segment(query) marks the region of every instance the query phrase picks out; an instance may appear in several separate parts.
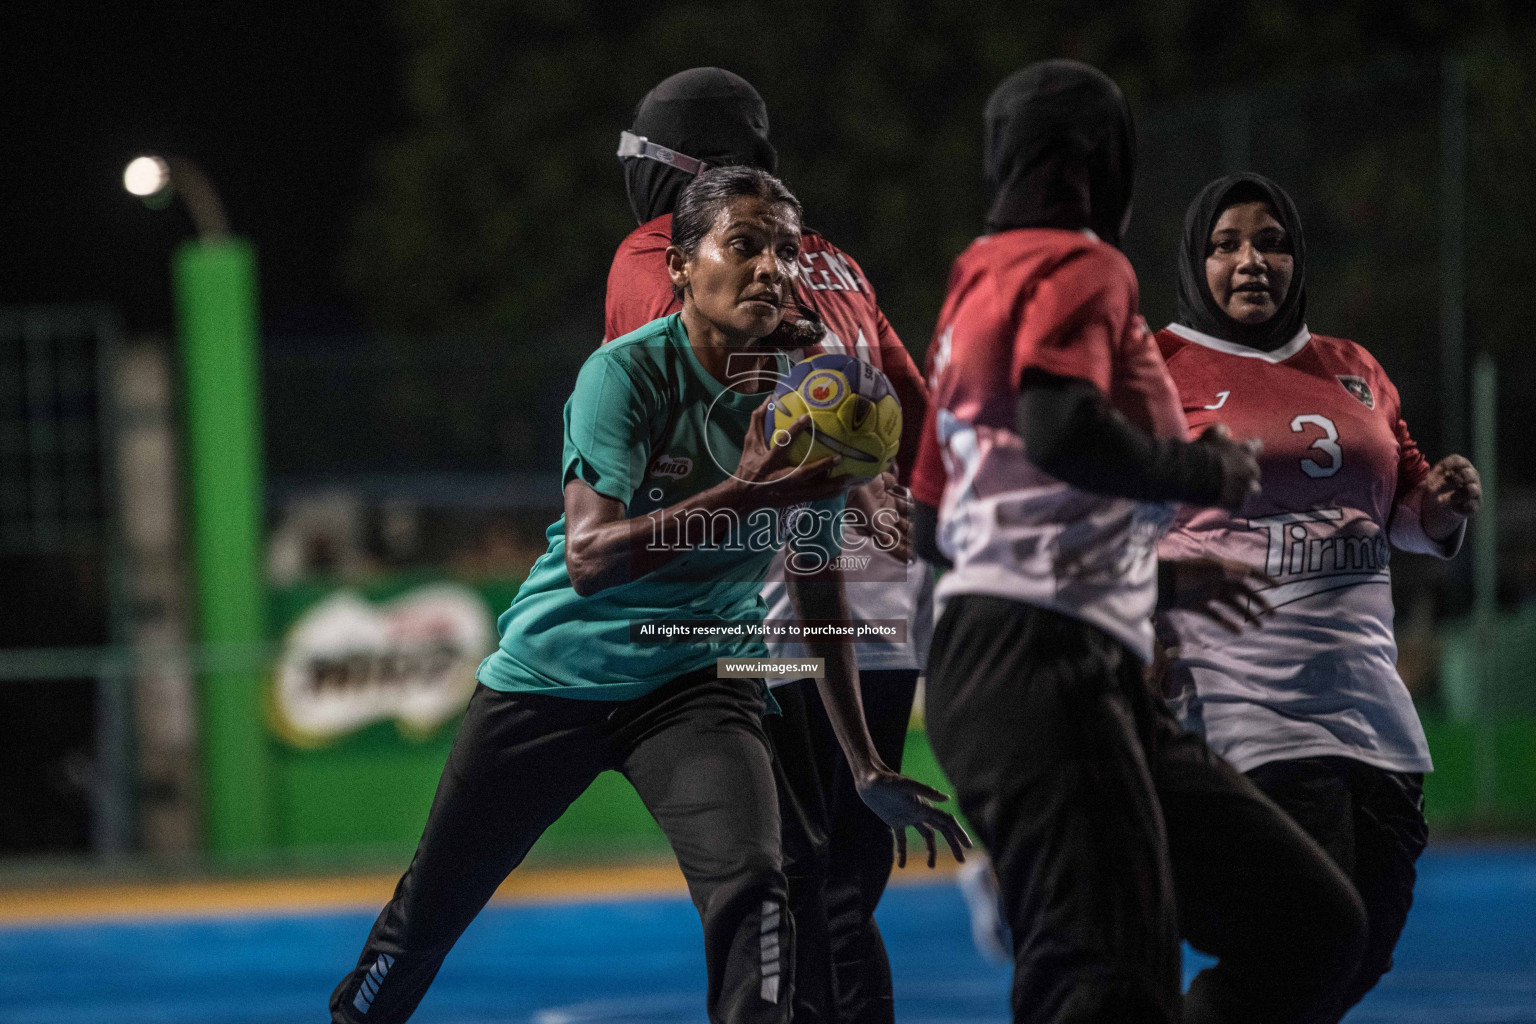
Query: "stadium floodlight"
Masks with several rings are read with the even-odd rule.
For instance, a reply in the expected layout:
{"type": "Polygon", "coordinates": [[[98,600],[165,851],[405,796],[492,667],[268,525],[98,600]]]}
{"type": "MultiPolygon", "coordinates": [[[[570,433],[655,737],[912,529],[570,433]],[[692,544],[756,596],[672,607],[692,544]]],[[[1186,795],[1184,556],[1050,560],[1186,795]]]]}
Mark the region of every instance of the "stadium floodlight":
{"type": "Polygon", "coordinates": [[[159,157],[146,155],[137,157],[128,164],[124,171],[123,178],[124,187],[130,194],[143,198],[152,196],[162,191],[170,183],[170,168],[167,162],[159,157]]]}
{"type": "Polygon", "coordinates": [[[185,158],[170,156],[141,155],[128,163],[123,174],[123,184],[126,191],[143,199],[154,208],[161,208],[169,203],[172,190],[182,198],[201,238],[205,240],[225,239],[230,234],[222,203],[207,176],[193,163],[185,158]]]}

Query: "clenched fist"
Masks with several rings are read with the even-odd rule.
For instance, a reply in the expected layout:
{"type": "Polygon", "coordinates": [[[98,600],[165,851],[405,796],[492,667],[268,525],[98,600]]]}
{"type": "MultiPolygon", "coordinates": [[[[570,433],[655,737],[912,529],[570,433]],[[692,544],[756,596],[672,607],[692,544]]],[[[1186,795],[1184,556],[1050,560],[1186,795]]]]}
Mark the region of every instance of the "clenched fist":
{"type": "Polygon", "coordinates": [[[1482,489],[1478,472],[1468,459],[1460,455],[1448,455],[1432,467],[1422,484],[1426,493],[1421,509],[1421,524],[1427,536],[1438,541],[1449,537],[1467,519],[1478,511],[1482,502],[1482,489]]]}

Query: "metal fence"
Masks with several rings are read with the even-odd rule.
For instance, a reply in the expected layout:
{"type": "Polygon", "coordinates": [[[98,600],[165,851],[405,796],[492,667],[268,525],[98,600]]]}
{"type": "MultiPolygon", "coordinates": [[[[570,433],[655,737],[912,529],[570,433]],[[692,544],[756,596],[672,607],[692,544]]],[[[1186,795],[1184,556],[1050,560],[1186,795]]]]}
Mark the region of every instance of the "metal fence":
{"type": "MultiPolygon", "coordinates": [[[[0,854],[90,851],[107,858],[143,850],[173,856],[207,847],[207,751],[198,749],[199,718],[215,680],[237,675],[268,696],[283,653],[277,628],[270,647],[210,651],[191,646],[179,509],[175,382],[163,344],[120,347],[111,315],[94,310],[0,310],[0,553],[13,614],[0,618],[0,734],[8,727],[0,832],[17,836],[0,854]]],[[[1467,367],[1474,351],[1498,359],[1498,435],[1513,440],[1536,434],[1536,352],[1520,331],[1522,303],[1536,296],[1536,209],[1519,196],[1520,154],[1497,70],[1447,62],[1391,64],[1346,76],[1309,72],[1288,83],[1212,95],[1141,114],[1136,209],[1126,249],[1141,278],[1143,307],[1154,326],[1173,318],[1177,249],[1185,206],[1210,178],[1244,167],[1275,177],[1297,198],[1310,246],[1308,323],[1319,332],[1353,338],[1375,353],[1399,387],[1410,426],[1432,458],[1470,443],[1467,367]]],[[[278,589],[308,588],[315,600],[402,576],[513,581],[542,547],[542,530],[558,511],[561,409],[580,364],[598,341],[598,303],[558,338],[266,338],[263,369],[268,495],[268,574],[278,589]]],[[[1473,606],[1470,563],[1394,558],[1403,670],[1435,727],[1441,807],[1460,807],[1449,823],[1525,822],[1521,793],[1536,788],[1527,748],[1536,692],[1519,673],[1531,663],[1529,613],[1511,609],[1536,595],[1536,462],[1504,449],[1501,506],[1483,514],[1502,526],[1479,620],[1456,620],[1473,606]],[[1445,664],[1462,680],[1500,671],[1496,709],[1435,692],[1445,664]],[[1468,652],[1492,645],[1503,660],[1471,663],[1468,652]],[[1489,619],[1492,596],[1505,608],[1489,619]]],[[[404,739],[383,719],[330,748],[307,750],[270,731],[269,709],[252,706],[269,845],[275,850],[399,848],[386,797],[372,812],[375,826],[348,837],[336,803],[310,797],[342,790],[376,772],[414,801],[434,779],[444,737],[404,739]]],[[[930,323],[897,324],[908,341],[924,340],[930,323]]]]}

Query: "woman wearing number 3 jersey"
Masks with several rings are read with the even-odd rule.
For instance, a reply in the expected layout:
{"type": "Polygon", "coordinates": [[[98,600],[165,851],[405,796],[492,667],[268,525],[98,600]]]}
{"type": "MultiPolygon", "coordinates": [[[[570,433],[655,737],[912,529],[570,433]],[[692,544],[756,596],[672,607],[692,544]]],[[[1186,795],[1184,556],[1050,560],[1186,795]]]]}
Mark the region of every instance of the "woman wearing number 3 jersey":
{"type": "MultiPolygon", "coordinates": [[[[1476,471],[1464,457],[1452,455],[1431,467],[1407,432],[1396,389],[1370,354],[1351,341],[1310,333],[1305,323],[1305,246],[1296,208],[1280,186],[1256,174],[1238,174],[1214,181],[1195,199],[1186,217],[1180,264],[1179,319],[1156,336],[1193,433],[1224,423],[1236,438],[1261,440],[1262,493],[1238,511],[1187,507],[1159,548],[1164,564],[1190,558],[1224,561],[1230,574],[1263,574],[1256,622],[1234,632],[1209,618],[1174,609],[1163,614],[1159,636],[1169,647],[1168,687],[1183,721],[1286,810],[1354,881],[1368,912],[1370,939],[1355,981],[1328,1019],[1336,1021],[1386,973],[1411,902],[1416,860],[1426,841],[1421,779],[1432,763],[1411,699],[1397,673],[1388,548],[1452,557],[1482,496],[1476,471]]],[[[1202,575],[1172,573],[1171,590],[1185,596],[1217,581],[1208,567],[1202,575]]]]}

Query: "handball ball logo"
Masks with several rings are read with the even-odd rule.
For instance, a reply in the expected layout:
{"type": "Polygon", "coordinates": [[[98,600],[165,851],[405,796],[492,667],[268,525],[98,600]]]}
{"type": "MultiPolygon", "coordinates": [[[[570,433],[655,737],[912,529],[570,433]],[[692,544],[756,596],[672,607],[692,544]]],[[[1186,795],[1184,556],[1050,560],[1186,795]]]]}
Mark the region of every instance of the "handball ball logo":
{"type": "Polygon", "coordinates": [[[800,391],[808,405],[817,409],[828,409],[836,405],[847,391],[842,375],[829,370],[819,370],[806,377],[800,391]]]}
{"type": "Polygon", "coordinates": [[[787,429],[800,416],[810,414],[813,428],[801,434],[788,451],[792,461],[800,464],[839,454],[843,459],[835,474],[872,477],[888,469],[897,454],[902,426],[902,408],[887,378],[880,370],[849,355],[826,353],[798,362],[778,384],[764,426],[765,438],[771,446],[776,431],[787,429]]]}

